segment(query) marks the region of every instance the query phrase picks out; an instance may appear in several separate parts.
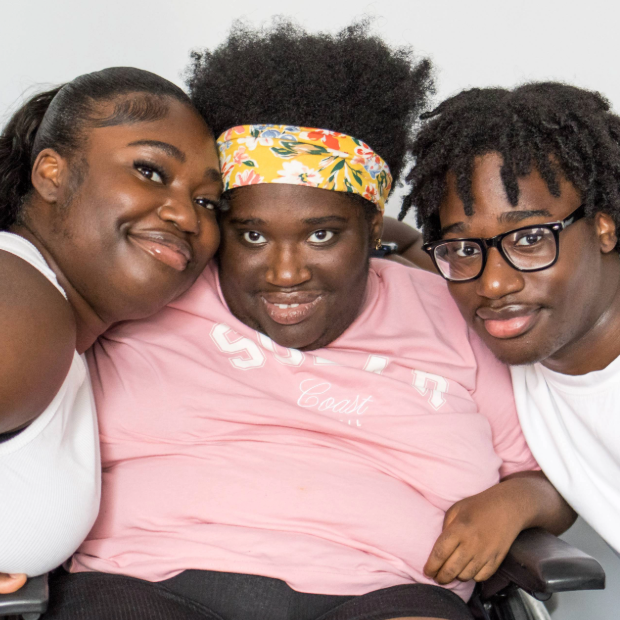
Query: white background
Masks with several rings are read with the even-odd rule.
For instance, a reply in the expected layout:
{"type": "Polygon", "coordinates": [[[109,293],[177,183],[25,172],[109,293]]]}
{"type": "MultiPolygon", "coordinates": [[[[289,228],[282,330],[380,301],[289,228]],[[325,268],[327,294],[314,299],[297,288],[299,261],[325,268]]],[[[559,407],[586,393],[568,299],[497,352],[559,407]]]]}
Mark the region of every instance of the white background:
{"type": "MultiPolygon", "coordinates": [[[[181,85],[189,50],[215,46],[224,39],[232,20],[243,17],[256,24],[266,23],[272,15],[289,15],[311,30],[336,30],[360,15],[375,16],[375,31],[395,45],[413,45],[419,55],[431,57],[436,67],[437,92],[435,103],[468,86],[512,86],[525,81],[548,79],[561,80],[603,92],[620,111],[620,10],[614,0],[563,0],[387,0],[372,2],[345,0],[219,0],[17,0],[0,0],[0,119],[4,121],[23,98],[39,88],[68,81],[77,75],[110,66],[129,65],[151,70],[181,85]]],[[[568,535],[605,561],[609,579],[606,593],[562,594],[553,620],[616,620],[620,615],[620,561],[583,527],[568,535]]],[[[391,199],[387,212],[398,213],[397,200],[391,199]]]]}
{"type": "MultiPolygon", "coordinates": [[[[17,105],[25,92],[30,93],[39,86],[67,82],[77,75],[110,66],[129,65],[150,70],[182,85],[189,50],[215,46],[224,39],[232,20],[243,17],[256,24],[267,23],[272,15],[289,15],[311,30],[336,30],[360,15],[374,16],[376,32],[395,45],[413,45],[419,54],[430,57],[436,65],[437,101],[470,86],[510,86],[529,80],[554,79],[601,91],[620,110],[620,78],[616,64],[620,61],[619,10],[613,0],[563,0],[387,0],[371,2],[347,0],[219,0],[0,0],[2,11],[0,22],[0,118],[17,105]]],[[[398,193],[388,205],[388,214],[398,214],[398,193]]]]}

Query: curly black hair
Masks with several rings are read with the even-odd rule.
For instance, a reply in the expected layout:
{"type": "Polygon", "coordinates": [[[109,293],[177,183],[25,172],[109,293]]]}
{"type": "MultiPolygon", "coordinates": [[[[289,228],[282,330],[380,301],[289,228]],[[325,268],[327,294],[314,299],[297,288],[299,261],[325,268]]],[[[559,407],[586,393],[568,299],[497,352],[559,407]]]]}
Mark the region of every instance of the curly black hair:
{"type": "Polygon", "coordinates": [[[445,101],[434,110],[421,116],[427,121],[416,137],[412,150],[416,164],[406,178],[412,185],[411,193],[404,199],[400,220],[413,205],[417,210],[417,223],[423,229],[425,241],[440,239],[439,207],[445,195],[447,173],[452,172],[456,178],[456,189],[463,202],[466,215],[473,213],[471,183],[475,157],[495,151],[503,157],[501,176],[510,205],[516,206],[519,199],[518,179],[529,174],[536,167],[552,195],[560,196],[558,173],[562,175],[579,190],[589,216],[601,211],[611,215],[620,231],[620,118],[610,111],[610,104],[601,94],[556,82],[524,84],[513,90],[493,88],[467,90],[445,101]]]}
{"type": "Polygon", "coordinates": [[[392,48],[378,37],[370,34],[370,20],[359,21],[335,34],[310,34],[287,19],[278,19],[268,29],[255,29],[241,22],[235,22],[226,41],[213,51],[193,52],[186,76],[191,99],[216,136],[234,126],[248,124],[282,124],[320,128],[348,134],[367,143],[386,161],[395,180],[400,175],[411,145],[414,122],[426,105],[428,96],[432,91],[431,64],[426,58],[416,62],[411,48],[392,48]]]}

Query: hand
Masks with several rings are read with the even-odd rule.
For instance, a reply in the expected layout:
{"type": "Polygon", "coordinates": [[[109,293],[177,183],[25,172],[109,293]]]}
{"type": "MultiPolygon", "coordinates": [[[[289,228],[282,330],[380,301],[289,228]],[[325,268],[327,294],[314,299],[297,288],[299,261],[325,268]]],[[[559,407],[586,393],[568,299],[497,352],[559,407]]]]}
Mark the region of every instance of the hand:
{"type": "Polygon", "coordinates": [[[26,583],[27,577],[25,574],[12,574],[0,573],[0,594],[9,594],[14,592],[18,590],[26,583]]]}
{"type": "Polygon", "coordinates": [[[424,573],[440,584],[446,584],[456,579],[463,581],[471,580],[484,581],[494,574],[521,530],[527,527],[520,515],[519,505],[516,501],[509,485],[501,483],[479,494],[457,502],[446,512],[442,533],[437,540],[424,568],[424,573]]]}

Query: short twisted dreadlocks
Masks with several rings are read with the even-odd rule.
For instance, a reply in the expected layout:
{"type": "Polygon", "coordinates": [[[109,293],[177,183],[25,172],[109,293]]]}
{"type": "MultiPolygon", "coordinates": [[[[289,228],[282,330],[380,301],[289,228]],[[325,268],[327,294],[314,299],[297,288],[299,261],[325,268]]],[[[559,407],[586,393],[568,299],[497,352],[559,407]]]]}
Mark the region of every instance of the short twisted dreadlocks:
{"type": "Polygon", "coordinates": [[[475,157],[491,152],[498,152],[503,158],[501,176],[509,202],[515,207],[519,198],[518,179],[529,174],[535,166],[545,181],[552,195],[560,196],[558,173],[563,175],[581,192],[588,216],[600,211],[610,214],[620,231],[620,118],[611,112],[609,102],[601,94],[558,83],[548,82],[527,84],[512,90],[491,88],[467,90],[447,100],[421,118],[429,119],[416,138],[412,151],[416,164],[406,179],[413,184],[411,192],[405,199],[400,217],[404,217],[411,205],[416,207],[418,226],[422,228],[427,242],[440,238],[439,207],[446,193],[446,176],[449,171],[455,174],[457,191],[464,204],[466,215],[474,213],[471,183],[475,157]]]}

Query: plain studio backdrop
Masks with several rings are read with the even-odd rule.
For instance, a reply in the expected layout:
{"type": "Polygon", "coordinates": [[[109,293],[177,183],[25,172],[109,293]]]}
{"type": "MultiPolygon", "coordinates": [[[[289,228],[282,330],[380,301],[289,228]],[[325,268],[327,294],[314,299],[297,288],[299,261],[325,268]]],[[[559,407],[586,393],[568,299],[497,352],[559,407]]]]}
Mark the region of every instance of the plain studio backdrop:
{"type": "MultiPolygon", "coordinates": [[[[0,113],[3,123],[22,100],[36,91],[71,80],[78,75],[111,66],[134,66],[153,71],[181,85],[190,50],[215,46],[224,39],[233,20],[241,18],[258,25],[268,23],[274,15],[289,16],[308,29],[336,31],[360,16],[373,16],[375,32],[394,45],[412,45],[419,56],[428,56],[434,61],[437,90],[434,103],[465,88],[476,86],[511,86],[533,80],[559,80],[602,92],[620,112],[620,78],[616,64],[620,58],[619,10],[612,0],[521,0],[511,3],[499,0],[385,0],[373,2],[346,0],[231,0],[219,2],[211,0],[103,0],[1,0],[2,13],[0,21],[0,113]]],[[[620,561],[582,520],[565,537],[603,562],[609,580],[606,592],[565,593],[556,600],[553,620],[617,620],[620,601],[620,561]]],[[[388,205],[388,214],[398,214],[398,191],[388,205]]]]}

